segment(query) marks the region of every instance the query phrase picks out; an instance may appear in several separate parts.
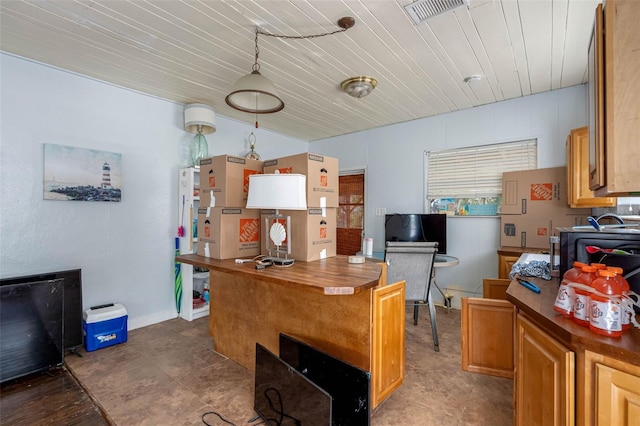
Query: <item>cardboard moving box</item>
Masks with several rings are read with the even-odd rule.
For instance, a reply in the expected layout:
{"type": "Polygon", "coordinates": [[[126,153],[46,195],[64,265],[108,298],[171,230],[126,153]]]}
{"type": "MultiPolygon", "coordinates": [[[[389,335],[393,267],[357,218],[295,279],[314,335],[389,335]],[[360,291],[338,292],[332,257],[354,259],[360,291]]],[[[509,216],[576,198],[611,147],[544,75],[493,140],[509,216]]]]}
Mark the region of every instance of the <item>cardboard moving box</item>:
{"type": "MultiPolygon", "coordinates": [[[[313,261],[336,256],[336,240],[337,208],[311,208],[310,209],[297,211],[291,210],[279,210],[280,215],[291,217],[291,240],[288,235],[283,244],[291,243],[291,253],[288,257],[300,261],[313,261]]],[[[266,223],[266,219],[275,214],[275,210],[262,210],[261,221],[263,231],[260,245],[262,254],[268,255],[265,238],[269,238],[269,231],[273,220],[266,223]]],[[[285,220],[281,222],[286,229],[285,220]]],[[[269,243],[273,248],[273,243],[270,239],[269,243]]]]}
{"type": "Polygon", "coordinates": [[[248,193],[249,177],[252,174],[262,173],[263,165],[262,161],[227,155],[213,157],[200,160],[200,207],[245,207],[248,193]]]}
{"type": "Polygon", "coordinates": [[[253,209],[222,207],[208,208],[198,208],[198,235],[197,254],[217,259],[224,259],[255,256],[260,254],[260,211],[253,209]]]}
{"type": "Polygon", "coordinates": [[[264,173],[275,173],[277,169],[281,173],[295,173],[307,175],[307,207],[338,207],[339,177],[339,166],[338,159],[311,153],[303,153],[286,157],[270,160],[264,162],[264,173]]]}
{"type": "Polygon", "coordinates": [[[539,248],[550,248],[550,241],[549,237],[553,235],[558,235],[556,228],[561,227],[570,227],[578,225],[587,225],[588,223],[586,219],[588,215],[573,215],[561,214],[552,216],[510,215],[501,215],[501,223],[500,232],[501,236],[500,241],[501,246],[516,247],[539,248]]]}
{"type": "Polygon", "coordinates": [[[557,167],[555,168],[538,169],[515,172],[507,172],[503,174],[502,195],[502,214],[517,214],[539,216],[550,216],[560,214],[590,214],[590,209],[573,209],[569,207],[568,197],[566,167],[557,167]]]}

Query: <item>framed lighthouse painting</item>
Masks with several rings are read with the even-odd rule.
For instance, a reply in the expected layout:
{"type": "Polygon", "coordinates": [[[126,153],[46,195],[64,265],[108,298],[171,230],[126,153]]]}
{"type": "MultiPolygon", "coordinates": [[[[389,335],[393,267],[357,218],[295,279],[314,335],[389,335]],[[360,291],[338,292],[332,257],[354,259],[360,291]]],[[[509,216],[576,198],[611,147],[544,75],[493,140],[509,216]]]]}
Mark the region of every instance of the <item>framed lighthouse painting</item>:
{"type": "Polygon", "coordinates": [[[122,154],[90,149],[54,144],[44,144],[44,200],[51,200],[94,201],[113,202],[121,202],[122,168],[122,154]]]}

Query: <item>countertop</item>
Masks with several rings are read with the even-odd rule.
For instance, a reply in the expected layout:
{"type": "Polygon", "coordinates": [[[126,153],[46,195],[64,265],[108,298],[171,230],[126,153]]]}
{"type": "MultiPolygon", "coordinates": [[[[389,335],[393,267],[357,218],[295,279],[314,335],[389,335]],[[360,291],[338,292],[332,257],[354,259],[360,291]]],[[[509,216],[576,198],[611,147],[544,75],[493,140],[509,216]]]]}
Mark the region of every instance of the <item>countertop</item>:
{"type": "Polygon", "coordinates": [[[355,294],[377,286],[382,272],[382,264],[368,260],[361,264],[348,264],[348,256],[337,256],[315,261],[307,262],[297,261],[291,266],[286,268],[274,266],[256,271],[254,262],[242,263],[236,263],[234,259],[219,260],[194,254],[176,255],[177,261],[218,271],[232,274],[248,276],[289,287],[293,287],[314,292],[320,292],[326,295],[344,295],[355,294]]]}
{"type": "Polygon", "coordinates": [[[632,326],[618,338],[599,335],[563,316],[556,312],[553,308],[558,288],[558,282],[557,278],[547,281],[537,278],[526,277],[540,288],[541,292],[537,294],[526,288],[513,279],[507,290],[507,299],[519,309],[524,312],[546,331],[572,350],[577,352],[584,349],[603,354],[635,365],[640,367],[640,330],[632,326]]]}

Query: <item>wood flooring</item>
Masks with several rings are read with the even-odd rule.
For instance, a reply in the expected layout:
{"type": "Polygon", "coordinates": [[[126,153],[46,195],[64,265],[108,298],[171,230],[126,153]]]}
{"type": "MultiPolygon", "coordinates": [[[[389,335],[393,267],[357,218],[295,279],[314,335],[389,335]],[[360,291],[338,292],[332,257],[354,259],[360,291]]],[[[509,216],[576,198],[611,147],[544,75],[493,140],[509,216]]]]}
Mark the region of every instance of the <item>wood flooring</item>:
{"type": "Polygon", "coordinates": [[[88,394],[66,368],[62,367],[8,381],[2,384],[0,390],[0,424],[4,426],[17,425],[59,425],[96,426],[113,424],[103,416],[97,405],[93,402],[88,394]]]}

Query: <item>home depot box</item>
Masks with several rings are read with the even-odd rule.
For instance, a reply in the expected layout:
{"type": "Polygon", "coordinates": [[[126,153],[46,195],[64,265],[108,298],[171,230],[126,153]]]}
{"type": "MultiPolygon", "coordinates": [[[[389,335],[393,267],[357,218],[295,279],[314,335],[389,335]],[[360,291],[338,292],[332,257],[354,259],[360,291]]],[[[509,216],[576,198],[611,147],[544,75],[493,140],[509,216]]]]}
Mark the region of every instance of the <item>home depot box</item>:
{"type": "Polygon", "coordinates": [[[263,168],[263,162],[261,161],[227,155],[213,157],[200,160],[200,206],[205,207],[245,207],[248,193],[249,176],[252,174],[261,173],[263,168]]]}
{"type": "Polygon", "coordinates": [[[83,318],[83,329],[86,351],[92,351],[127,341],[127,327],[128,317],[127,312],[123,305],[116,303],[92,307],[84,311],[83,318]]]}
{"type": "Polygon", "coordinates": [[[264,173],[274,173],[278,171],[281,173],[297,173],[307,175],[307,207],[338,207],[338,188],[339,178],[338,159],[321,155],[309,153],[303,153],[286,157],[265,161],[263,169],[264,173]]]}
{"type": "Polygon", "coordinates": [[[566,167],[551,168],[503,173],[502,198],[502,214],[518,214],[542,217],[555,217],[561,214],[590,215],[590,209],[571,209],[568,204],[568,197],[566,167]]]}
{"type": "Polygon", "coordinates": [[[555,228],[559,227],[570,227],[578,225],[588,225],[587,219],[588,215],[575,215],[559,214],[551,216],[511,215],[502,214],[501,218],[500,239],[500,246],[538,248],[550,248],[550,242],[549,237],[553,235],[559,235],[555,228]]]}
{"type": "Polygon", "coordinates": [[[198,234],[197,254],[217,259],[224,259],[253,256],[260,254],[260,211],[256,209],[250,209],[226,207],[202,208],[198,209],[198,234]]]}
{"type": "MultiPolygon", "coordinates": [[[[278,210],[281,215],[291,217],[291,236],[287,235],[284,244],[291,242],[291,253],[289,257],[299,261],[312,261],[336,256],[336,240],[337,208],[310,208],[306,210],[278,210]]],[[[261,221],[263,231],[261,241],[261,254],[269,255],[266,245],[266,238],[269,238],[270,227],[274,220],[268,217],[275,214],[275,210],[262,210],[261,221]]],[[[286,229],[286,224],[284,220],[280,221],[286,229]]],[[[273,241],[269,240],[269,244],[273,249],[273,241]]]]}

